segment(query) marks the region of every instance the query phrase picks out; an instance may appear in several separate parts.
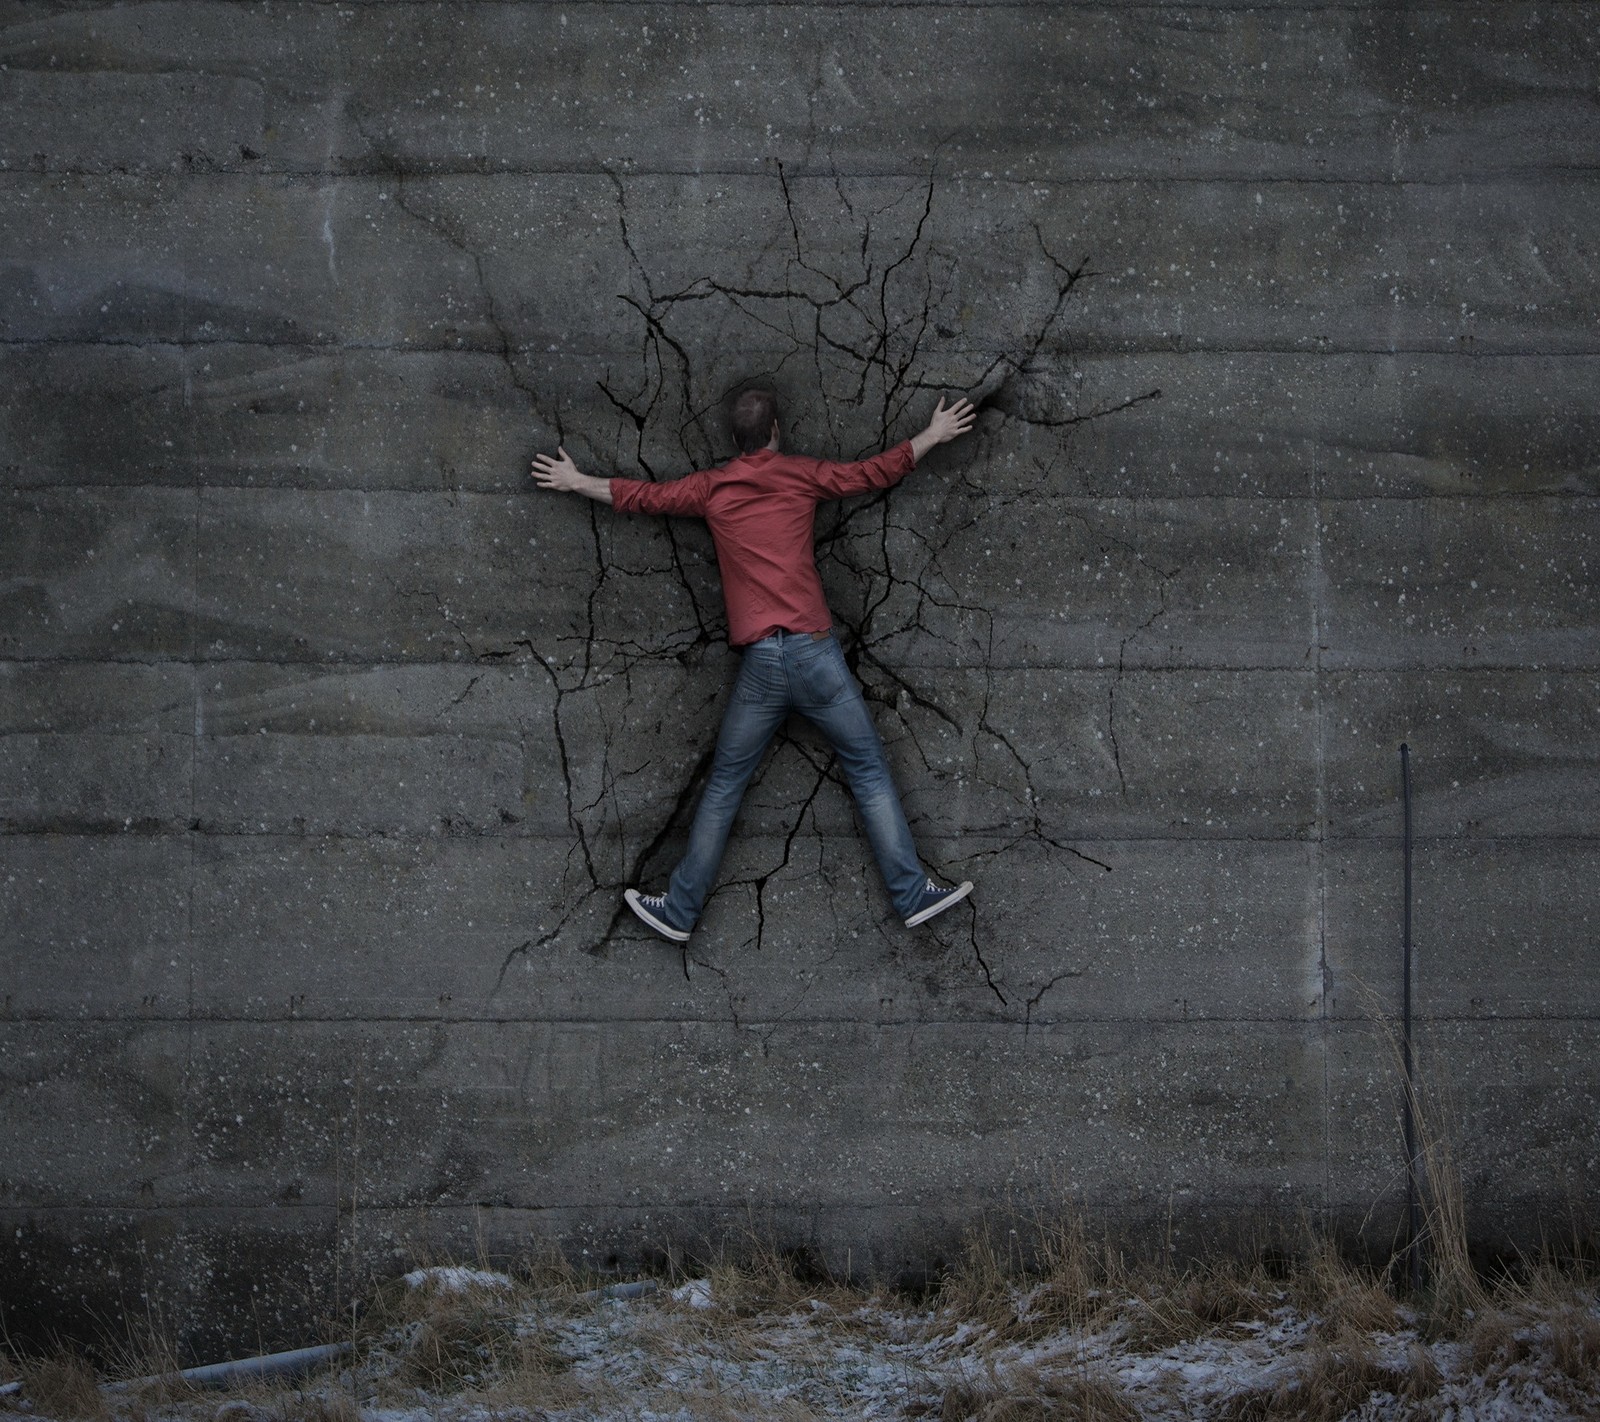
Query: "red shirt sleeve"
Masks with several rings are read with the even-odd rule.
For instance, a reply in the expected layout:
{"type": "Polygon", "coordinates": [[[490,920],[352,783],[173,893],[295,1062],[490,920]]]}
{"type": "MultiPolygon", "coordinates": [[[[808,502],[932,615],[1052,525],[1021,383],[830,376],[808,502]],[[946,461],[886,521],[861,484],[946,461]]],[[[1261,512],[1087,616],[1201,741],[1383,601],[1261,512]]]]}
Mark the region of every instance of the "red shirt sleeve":
{"type": "Polygon", "coordinates": [[[614,508],[617,512],[704,517],[709,486],[709,471],[701,471],[670,482],[660,483],[616,477],[609,480],[614,508]]]}
{"type": "Polygon", "coordinates": [[[810,473],[811,482],[819,498],[834,499],[892,486],[912,471],[916,463],[912,443],[908,440],[867,460],[845,463],[820,460],[814,461],[810,473]]]}

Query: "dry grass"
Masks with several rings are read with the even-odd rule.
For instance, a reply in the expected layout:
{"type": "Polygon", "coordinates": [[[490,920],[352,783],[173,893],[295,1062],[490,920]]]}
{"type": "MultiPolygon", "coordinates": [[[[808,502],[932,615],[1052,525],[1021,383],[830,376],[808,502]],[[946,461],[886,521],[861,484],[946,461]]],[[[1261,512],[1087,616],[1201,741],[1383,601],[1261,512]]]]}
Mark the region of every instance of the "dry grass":
{"type": "Polygon", "coordinates": [[[835,1278],[820,1261],[805,1251],[780,1249],[752,1227],[716,1251],[715,1256],[696,1266],[685,1265],[694,1276],[709,1280],[713,1309],[741,1317],[790,1312],[822,1304],[829,1312],[854,1310],[863,1303],[863,1291],[835,1278]]]}
{"type": "Polygon", "coordinates": [[[1473,1322],[1467,1337],[1472,1368],[1478,1373],[1487,1373],[1492,1369],[1523,1360],[1531,1354],[1531,1346],[1518,1338],[1516,1324],[1502,1309],[1488,1309],[1473,1322]]]}
{"type": "Polygon", "coordinates": [[[542,1263],[527,1272],[541,1284],[512,1283],[507,1286],[413,1287],[400,1278],[379,1288],[361,1320],[359,1341],[369,1356],[385,1351],[395,1356],[395,1365],[383,1378],[378,1394],[391,1402],[415,1402],[418,1392],[431,1396],[468,1395],[493,1405],[539,1409],[574,1405],[583,1395],[566,1375],[570,1365],[543,1329],[530,1327],[525,1320],[535,1312],[568,1314],[581,1307],[579,1280],[572,1271],[542,1263]]]}
{"type": "MultiPolygon", "coordinates": [[[[670,1280],[640,1298],[609,1300],[552,1255],[529,1261],[501,1282],[459,1288],[394,1280],[374,1292],[357,1325],[351,1385],[292,1388],[263,1384],[205,1396],[174,1385],[108,1396],[119,1422],[360,1422],[357,1399],[446,1417],[463,1408],[486,1418],[625,1416],[647,1411],[731,1422],[810,1422],[855,1414],[847,1372],[894,1356],[903,1381],[903,1416],[954,1422],[1031,1422],[1036,1419],[1130,1422],[1163,1369],[1217,1356],[1229,1340],[1271,1340],[1271,1381],[1200,1409],[1220,1422],[1330,1422],[1364,1406],[1369,1415],[1434,1417],[1472,1374],[1524,1396],[1541,1390],[1577,1415],[1600,1415],[1600,1331],[1591,1276],[1580,1260],[1542,1260],[1472,1285],[1484,1306],[1465,1315],[1459,1290],[1432,1323],[1432,1334],[1463,1345],[1448,1381],[1418,1329],[1425,1319],[1391,1288],[1384,1272],[1352,1259],[1308,1229],[1297,1251],[1174,1263],[1160,1257],[1138,1260],[1069,1219],[975,1232],[931,1304],[848,1287],[800,1257],[750,1243],[709,1266],[710,1307],[673,1297],[670,1280]]],[[[31,1405],[49,1417],[106,1420],[114,1415],[86,1364],[61,1357],[18,1364],[31,1405]]]]}
{"type": "Polygon", "coordinates": [[[1376,1273],[1343,1260],[1331,1243],[1311,1235],[1286,1281],[1272,1277],[1262,1256],[1246,1259],[1227,1257],[1175,1265],[1155,1261],[1134,1265],[1110,1241],[1091,1242],[1080,1222],[1066,1222],[1042,1233],[1026,1267],[1018,1247],[996,1248],[993,1231],[975,1231],[968,1236],[962,1257],[945,1280],[939,1296],[943,1328],[966,1324],[997,1345],[1035,1340],[1066,1329],[1086,1335],[1117,1328],[1124,1346],[1150,1353],[1261,1321],[1285,1300],[1319,1319],[1325,1334],[1347,1329],[1393,1330],[1402,1326],[1399,1304],[1376,1273]]]}
{"type": "Polygon", "coordinates": [[[514,1324],[502,1311],[486,1304],[469,1304],[452,1308],[439,1308],[414,1327],[399,1375],[400,1382],[436,1392],[457,1391],[486,1384],[499,1376],[520,1350],[514,1324]]]}
{"type": "Polygon", "coordinates": [[[1080,1389],[1069,1403],[1038,1380],[997,1365],[998,1359],[1057,1330],[1080,1339],[1113,1337],[1124,1352],[1156,1353],[1204,1338],[1258,1332],[1287,1304],[1290,1316],[1308,1321],[1304,1341],[1272,1384],[1234,1395],[1217,1413],[1220,1422],[1265,1422],[1269,1419],[1332,1422],[1367,1404],[1408,1416],[1433,1415],[1444,1382],[1436,1356],[1412,1330],[1421,1320],[1432,1337],[1465,1342],[1474,1373],[1543,1389],[1579,1415],[1600,1415],[1600,1326],[1592,1282],[1579,1254],[1486,1281],[1471,1271],[1457,1185],[1435,1150],[1433,1180],[1444,1201],[1431,1215],[1436,1266],[1420,1315],[1389,1285],[1388,1272],[1341,1253],[1333,1242],[1308,1230],[1297,1253],[1268,1270],[1266,1257],[1204,1261],[1181,1267],[1156,1262],[1132,1266],[1109,1243],[1091,1244],[1079,1225],[1063,1225],[1025,1264],[1014,1233],[974,1232],[939,1295],[939,1331],[947,1337],[959,1327],[971,1357],[987,1365],[987,1377],[963,1380],[944,1391],[939,1416],[990,1422],[1003,1418],[1126,1416],[1127,1397],[1080,1389]]]}
{"type": "Polygon", "coordinates": [[[1405,1363],[1399,1367],[1381,1360],[1370,1339],[1356,1332],[1344,1332],[1318,1341],[1279,1384],[1242,1393],[1228,1400],[1217,1413],[1217,1422],[1273,1422],[1277,1419],[1294,1419],[1298,1422],[1337,1422],[1375,1396],[1386,1395],[1400,1402],[1420,1402],[1436,1394],[1442,1381],[1432,1354],[1418,1344],[1408,1349],[1405,1363]]]}
{"type": "Polygon", "coordinates": [[[279,1394],[268,1407],[268,1417],[282,1418],[282,1422],[362,1422],[360,1409],[348,1393],[335,1389],[328,1389],[320,1391],[279,1394]]]}
{"type": "Polygon", "coordinates": [[[1227,1259],[1190,1264],[1178,1272],[1149,1265],[1136,1276],[1126,1308],[1126,1344],[1139,1351],[1155,1352],[1208,1336],[1236,1331],[1239,1325],[1262,1320],[1284,1291],[1268,1277],[1262,1263],[1227,1259]]]}
{"type": "Polygon", "coordinates": [[[1070,1217],[1046,1224],[1033,1221],[1026,1237],[1017,1230],[974,1229],[965,1236],[961,1257],[941,1283],[938,1299],[943,1326],[965,1323],[975,1327],[997,1343],[1034,1340],[1067,1329],[1088,1333],[1107,1326],[1123,1312],[1131,1278],[1122,1254],[1107,1242],[1091,1242],[1080,1218],[1070,1217]]]}
{"type": "Polygon", "coordinates": [[[39,1359],[24,1363],[20,1370],[23,1393],[33,1408],[47,1416],[79,1422],[109,1422],[111,1411],[101,1390],[100,1380],[94,1369],[81,1357],[66,1351],[59,1351],[39,1359]]]}
{"type": "Polygon", "coordinates": [[[1312,1236],[1305,1253],[1296,1263],[1289,1280],[1288,1298],[1298,1310],[1317,1319],[1319,1332],[1325,1336],[1343,1336],[1353,1332],[1397,1331],[1405,1325],[1399,1301],[1381,1274],[1343,1255],[1332,1241],[1324,1237],[1312,1236]]]}
{"type": "Polygon", "coordinates": [[[1600,1382],[1600,1322],[1589,1312],[1568,1306],[1549,1319],[1551,1361],[1558,1370],[1573,1381],[1586,1386],[1594,1386],[1600,1382]]]}
{"type": "Polygon", "coordinates": [[[1491,1384],[1533,1377],[1553,1397],[1563,1400],[1579,1415],[1600,1413],[1600,1320],[1595,1317],[1590,1300],[1556,1295],[1547,1274],[1536,1291],[1514,1285],[1503,1290],[1497,1307],[1490,1308],[1474,1321],[1467,1338],[1472,1369],[1491,1384]]]}
{"type": "Polygon", "coordinates": [[[1419,1147],[1423,1163],[1425,1214],[1424,1244],[1427,1280],[1424,1301],[1430,1326],[1435,1332],[1456,1331],[1491,1304],[1489,1295],[1471,1259],[1465,1200],[1460,1174],[1451,1145],[1437,1127],[1434,1111],[1424,1111],[1419,1103],[1417,1114],[1419,1147]]]}
{"type": "Polygon", "coordinates": [[[1425,1261],[1426,1280],[1421,1304],[1434,1337],[1455,1335],[1490,1304],[1489,1296],[1471,1258],[1465,1196],[1454,1143],[1459,1133],[1452,1128],[1458,1117],[1444,1084],[1425,1070],[1426,1047],[1418,1041],[1412,1044],[1413,1073],[1407,1078],[1404,1047],[1398,1027],[1376,994],[1366,989],[1369,1022],[1387,1051],[1397,1086],[1396,1145],[1404,1143],[1403,1118],[1408,1108],[1415,1128],[1415,1182],[1422,1218],[1421,1245],[1425,1261]]]}
{"type": "Polygon", "coordinates": [[[568,1410],[591,1415],[627,1401],[609,1371],[579,1376],[546,1324],[619,1309],[625,1331],[616,1352],[627,1357],[627,1395],[661,1411],[688,1410],[695,1418],[811,1422],[815,1414],[801,1402],[766,1400],[721,1380],[719,1369],[753,1361],[765,1345],[750,1322],[803,1310],[807,1317],[833,1318],[825,1299],[861,1304],[862,1296],[835,1283],[804,1278],[776,1251],[746,1248],[736,1262],[726,1257],[710,1269],[712,1307],[674,1299],[668,1287],[619,1305],[594,1296],[593,1285],[554,1261],[517,1270],[522,1281],[516,1288],[416,1289],[399,1280],[380,1289],[363,1322],[368,1347],[398,1351],[398,1365],[379,1391],[391,1403],[416,1405],[420,1397],[452,1397],[482,1405],[492,1414],[535,1415],[568,1410]],[[822,1304],[816,1315],[803,1306],[822,1304]]]}
{"type": "Polygon", "coordinates": [[[1002,1377],[992,1370],[983,1381],[962,1381],[946,1389],[937,1411],[938,1422],[1139,1422],[1139,1413],[1111,1376],[1086,1370],[1050,1375],[1023,1366],[1002,1377]]]}

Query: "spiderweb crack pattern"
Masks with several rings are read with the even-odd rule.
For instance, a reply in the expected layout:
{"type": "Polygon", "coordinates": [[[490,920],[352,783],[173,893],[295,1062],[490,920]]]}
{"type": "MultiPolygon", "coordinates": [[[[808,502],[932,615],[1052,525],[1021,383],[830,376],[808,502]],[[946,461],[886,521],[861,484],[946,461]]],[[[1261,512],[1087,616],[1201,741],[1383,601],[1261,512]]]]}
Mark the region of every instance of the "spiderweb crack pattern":
{"type": "MultiPolygon", "coordinates": [[[[742,378],[772,381],[797,419],[785,430],[788,444],[859,457],[897,441],[936,391],[975,391],[991,441],[1014,423],[1055,441],[1036,486],[996,497],[961,459],[930,522],[920,505],[902,513],[904,491],[874,493],[819,512],[817,555],[849,663],[878,707],[887,739],[933,777],[947,758],[928,740],[928,726],[965,745],[965,772],[1012,806],[1002,822],[978,828],[994,839],[957,862],[970,866],[1031,842],[1065,863],[1107,872],[1111,865],[1064,840],[1047,819],[1028,750],[997,716],[999,659],[994,611],[961,592],[962,580],[945,569],[960,539],[1005,504],[1046,490],[1075,428],[1160,397],[1157,389],[1104,403],[1064,402],[1048,387],[1051,361],[1066,351],[1063,327],[1074,292],[1095,275],[1086,261],[1067,263],[1033,230],[1041,261],[1052,276],[1051,301],[1009,349],[977,353],[959,348],[962,265],[936,240],[937,175],[896,192],[860,191],[834,175],[835,222],[858,234],[852,243],[817,227],[784,166],[774,167],[781,232],[739,275],[703,272],[686,281],[663,278],[638,243],[626,180],[614,176],[618,230],[636,286],[618,297],[637,322],[638,360],[633,371],[609,371],[600,384],[632,462],[650,478],[673,477],[721,458],[720,408],[742,378]],[[975,699],[952,695],[896,651],[943,642],[979,679],[975,699]],[[707,359],[707,346],[719,344],[740,361],[707,359]]],[[[739,975],[741,958],[772,945],[771,888],[791,876],[801,842],[821,843],[819,808],[838,779],[814,739],[784,733],[751,793],[781,785],[786,826],[772,863],[729,874],[717,894],[748,896],[753,929],[745,940],[717,958],[720,972],[739,975]]],[[[983,928],[980,908],[931,927],[932,947],[943,958],[958,950],[999,1010],[1029,1020],[1051,988],[1073,975],[1070,969],[1011,984],[983,928]]],[[[658,877],[670,866],[710,760],[706,756],[634,865],[638,878],[658,877]]],[[[717,601],[696,591],[693,635],[703,647],[722,638],[717,601]]],[[[1121,639],[1122,648],[1166,614],[1171,574],[1164,574],[1156,602],[1121,639]]],[[[885,933],[888,956],[916,972],[928,955],[885,933]]],[[[1114,757],[1124,789],[1114,686],[1106,710],[1114,757]]],[[[684,569],[680,529],[670,520],[663,531],[675,570],[684,569]]],[[[1087,529],[1085,535],[1152,571],[1135,549],[1087,529]]],[[[712,948],[697,946],[684,961],[712,967],[712,948]]]]}
{"type": "MultiPolygon", "coordinates": [[[[774,165],[771,235],[740,268],[664,276],[628,177],[609,174],[628,288],[614,295],[633,334],[633,351],[605,363],[595,387],[616,421],[612,437],[587,428],[577,436],[595,464],[659,481],[726,457],[721,411],[730,392],[749,380],[775,384],[784,400],[788,446],[859,458],[899,441],[924,419],[936,393],[966,391],[982,411],[979,428],[931,479],[820,509],[817,559],[847,659],[873,704],[892,757],[914,757],[915,782],[971,782],[1003,810],[962,825],[954,865],[965,872],[1030,844],[1063,871],[1112,867],[1061,837],[1038,789],[1033,753],[1003,715],[1005,656],[996,612],[964,568],[965,544],[997,516],[1058,489],[1075,429],[1160,397],[1157,389],[1097,404],[1057,379],[1073,295],[1095,276],[1087,261],[1065,262],[1032,227],[1049,296],[1002,349],[975,349],[963,342],[964,264],[938,241],[943,191],[935,173],[897,188],[832,175],[801,194],[784,165],[774,165]],[[1032,481],[992,488],[984,456],[1015,429],[1026,429],[1034,463],[1032,481]]],[[[568,840],[555,919],[507,951],[495,990],[518,962],[532,970],[548,953],[575,948],[601,955],[613,941],[643,936],[620,898],[626,884],[658,882],[674,862],[710,767],[726,635],[708,535],[690,520],[625,521],[589,504],[579,518],[593,561],[565,632],[476,647],[435,593],[441,618],[467,657],[538,664],[551,692],[547,724],[523,730],[553,746],[568,840]],[[673,772],[673,798],[661,804],[663,769],[645,750],[624,758],[629,718],[662,699],[664,687],[677,689],[667,723],[706,728],[686,774],[673,772]],[[618,614],[643,600],[658,614],[645,624],[618,614]]],[[[680,960],[719,984],[731,1022],[761,1034],[803,1007],[810,985],[859,921],[862,870],[831,863],[823,841],[848,794],[822,742],[799,727],[781,733],[750,795],[776,794],[785,826],[776,840],[741,844],[712,900],[747,899],[750,929],[737,944],[698,933],[680,960]],[[786,1004],[749,1004],[756,959],[788,948],[793,926],[773,910],[773,888],[793,884],[802,854],[825,907],[805,927],[825,957],[808,959],[786,1004]]],[[[983,895],[923,930],[915,942],[880,923],[883,959],[930,995],[973,982],[997,1015],[1029,1023],[1048,992],[1076,971],[1062,964],[1010,972],[983,895]]],[[[561,439],[561,409],[546,408],[504,313],[508,306],[468,225],[413,199],[397,167],[398,205],[471,263],[489,343],[538,420],[561,439]]],[[[1076,535],[1155,578],[1156,598],[1121,635],[1117,672],[1107,696],[1105,727],[1125,795],[1117,700],[1130,644],[1166,614],[1174,576],[1070,509],[1076,535]]],[[[925,842],[934,826],[913,813],[913,828],[925,842]]]]}

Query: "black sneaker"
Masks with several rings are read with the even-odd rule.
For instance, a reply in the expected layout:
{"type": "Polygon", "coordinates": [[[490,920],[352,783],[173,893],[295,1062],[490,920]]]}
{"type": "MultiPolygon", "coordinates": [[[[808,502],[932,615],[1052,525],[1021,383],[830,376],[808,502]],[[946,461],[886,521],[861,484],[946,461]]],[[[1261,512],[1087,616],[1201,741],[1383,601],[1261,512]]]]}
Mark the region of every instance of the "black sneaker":
{"type": "Polygon", "coordinates": [[[926,879],[917,908],[905,918],[904,923],[907,928],[916,927],[939,914],[970,894],[974,886],[971,881],[964,881],[953,888],[941,888],[931,879],[926,879]]]}
{"type": "Polygon", "coordinates": [[[624,894],[625,901],[634,913],[654,931],[675,942],[686,942],[691,935],[688,931],[676,928],[666,921],[665,914],[666,895],[645,895],[630,887],[624,894]]]}

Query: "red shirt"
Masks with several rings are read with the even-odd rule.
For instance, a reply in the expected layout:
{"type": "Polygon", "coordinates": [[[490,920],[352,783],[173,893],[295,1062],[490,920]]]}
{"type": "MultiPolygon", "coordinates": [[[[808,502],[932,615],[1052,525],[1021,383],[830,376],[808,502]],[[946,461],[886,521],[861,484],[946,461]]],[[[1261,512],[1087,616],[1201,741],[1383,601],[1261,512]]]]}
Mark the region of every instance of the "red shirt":
{"type": "Polygon", "coordinates": [[[731,645],[745,646],[781,629],[793,632],[826,631],[832,624],[816,567],[813,540],[815,504],[894,485],[916,466],[909,440],[872,458],[854,463],[839,463],[764,449],[735,457],[724,465],[663,484],[614,477],[609,481],[615,510],[622,512],[704,517],[712,534],[721,571],[731,645]]]}

